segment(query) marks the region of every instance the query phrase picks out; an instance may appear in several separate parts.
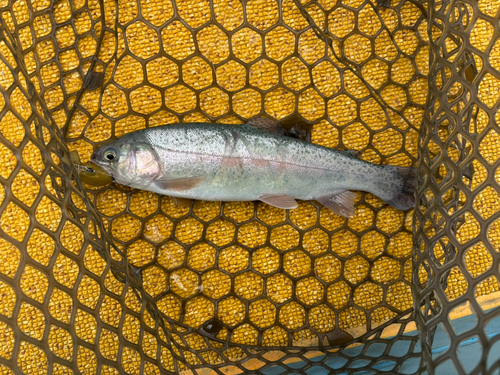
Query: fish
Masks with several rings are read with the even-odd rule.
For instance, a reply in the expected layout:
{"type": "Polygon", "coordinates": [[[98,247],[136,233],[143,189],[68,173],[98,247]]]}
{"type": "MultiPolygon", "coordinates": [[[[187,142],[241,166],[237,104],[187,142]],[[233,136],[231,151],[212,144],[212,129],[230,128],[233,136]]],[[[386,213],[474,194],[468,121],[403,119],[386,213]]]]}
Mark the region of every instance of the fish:
{"type": "Polygon", "coordinates": [[[354,206],[358,191],[369,192],[398,210],[407,210],[415,206],[414,190],[415,168],[373,164],[358,158],[355,151],[333,149],[288,136],[278,123],[267,118],[255,118],[245,124],[236,125],[205,123],[189,123],[165,125],[138,130],[102,144],[96,148],[91,157],[91,162],[100,167],[114,179],[116,183],[173,197],[183,201],[187,199],[214,201],[262,201],[272,206],[284,209],[294,209],[298,207],[297,200],[315,200],[335,213],[348,218],[354,216],[354,206]]]}

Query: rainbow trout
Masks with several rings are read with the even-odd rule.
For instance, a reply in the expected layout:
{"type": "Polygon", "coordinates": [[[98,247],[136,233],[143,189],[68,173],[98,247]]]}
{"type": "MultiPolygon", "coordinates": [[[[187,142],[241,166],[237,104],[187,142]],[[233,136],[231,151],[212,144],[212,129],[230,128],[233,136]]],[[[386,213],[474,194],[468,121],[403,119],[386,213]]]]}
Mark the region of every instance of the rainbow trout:
{"type": "Polygon", "coordinates": [[[307,200],[316,200],[339,215],[352,218],[354,212],[355,190],[370,192],[397,209],[405,210],[413,207],[415,202],[413,193],[414,169],[385,165],[377,165],[358,159],[352,152],[335,150],[283,135],[283,129],[270,119],[258,118],[244,125],[232,125],[200,123],[168,125],[139,130],[98,146],[90,160],[112,176],[117,183],[173,197],[215,201],[248,201],[259,200],[273,206],[285,209],[293,209],[297,207],[296,199],[307,200]]]}

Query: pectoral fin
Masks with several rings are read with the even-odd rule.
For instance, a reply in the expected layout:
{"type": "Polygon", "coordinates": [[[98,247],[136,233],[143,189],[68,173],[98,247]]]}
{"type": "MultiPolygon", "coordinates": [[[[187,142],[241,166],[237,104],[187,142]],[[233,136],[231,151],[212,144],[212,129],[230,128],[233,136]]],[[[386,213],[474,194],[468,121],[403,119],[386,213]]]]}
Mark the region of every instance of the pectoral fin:
{"type": "Polygon", "coordinates": [[[173,179],[159,179],[154,181],[154,185],[163,190],[184,191],[189,190],[199,185],[204,179],[204,177],[198,177],[189,177],[173,179]]]}
{"type": "Polygon", "coordinates": [[[275,207],[285,209],[294,209],[298,207],[298,205],[296,201],[293,197],[286,195],[264,195],[260,197],[259,196],[259,200],[268,204],[275,207]]]}
{"type": "Polygon", "coordinates": [[[324,206],[328,208],[335,213],[341,216],[349,218],[354,216],[355,211],[354,206],[355,201],[357,194],[353,192],[349,191],[345,191],[334,195],[321,197],[316,199],[319,202],[324,206]]]}
{"type": "Polygon", "coordinates": [[[190,207],[191,205],[192,200],[191,199],[175,197],[171,197],[174,203],[178,206],[186,207],[190,207]]]}

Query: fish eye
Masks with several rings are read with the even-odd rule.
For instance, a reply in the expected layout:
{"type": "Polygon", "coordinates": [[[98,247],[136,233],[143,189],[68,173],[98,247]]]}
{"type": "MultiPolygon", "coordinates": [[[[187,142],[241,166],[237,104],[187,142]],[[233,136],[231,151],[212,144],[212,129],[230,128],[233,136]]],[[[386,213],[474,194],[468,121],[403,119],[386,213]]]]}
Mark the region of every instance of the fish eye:
{"type": "Polygon", "coordinates": [[[113,149],[109,149],[104,152],[104,158],[109,161],[111,161],[115,160],[117,156],[115,151],[113,149]]]}

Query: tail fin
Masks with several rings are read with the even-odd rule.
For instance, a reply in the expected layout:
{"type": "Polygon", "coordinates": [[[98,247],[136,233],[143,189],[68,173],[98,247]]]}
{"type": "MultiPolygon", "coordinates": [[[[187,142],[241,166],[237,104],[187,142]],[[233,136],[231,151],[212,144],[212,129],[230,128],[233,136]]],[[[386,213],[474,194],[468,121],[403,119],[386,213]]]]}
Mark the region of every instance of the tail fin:
{"type": "Polygon", "coordinates": [[[415,167],[394,167],[403,178],[403,187],[399,195],[396,196],[390,200],[385,202],[395,208],[401,210],[407,210],[413,208],[415,204],[414,190],[416,169],[415,167]]]}

